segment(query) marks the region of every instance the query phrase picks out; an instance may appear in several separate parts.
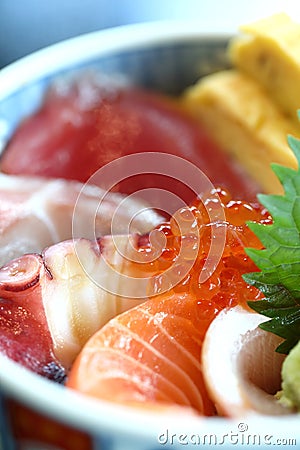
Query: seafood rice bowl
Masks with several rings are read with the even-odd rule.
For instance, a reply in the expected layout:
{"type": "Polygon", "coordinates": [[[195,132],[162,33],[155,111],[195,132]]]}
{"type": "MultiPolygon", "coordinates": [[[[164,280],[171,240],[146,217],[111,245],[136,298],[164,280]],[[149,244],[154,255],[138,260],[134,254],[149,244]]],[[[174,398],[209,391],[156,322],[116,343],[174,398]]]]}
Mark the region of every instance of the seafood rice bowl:
{"type": "Polygon", "coordinates": [[[282,401],[281,371],[289,351],[275,352],[283,338],[264,329],[263,306],[264,292],[253,274],[263,272],[258,255],[266,241],[248,221],[267,227],[278,223],[272,205],[257,194],[282,195],[280,183],[269,167],[269,160],[296,169],[297,149],[294,156],[279,133],[297,135],[299,125],[278,107],[275,95],[271,100],[241,68],[238,55],[239,44],[228,49],[238,29],[229,34],[203,33],[196,23],[159,23],[128,26],[87,34],[41,50],[0,70],[0,450],[147,450],[206,446],[263,448],[272,445],[296,449],[300,445],[299,406],[282,401]],[[261,132],[266,124],[272,132],[271,118],[278,125],[275,137],[290,157],[274,160],[275,148],[261,132]],[[244,101],[240,108],[254,128],[244,126],[234,114],[234,94],[226,89],[235,84],[244,101]],[[240,154],[231,143],[234,135],[244,154],[252,152],[252,134],[262,148],[248,157],[240,154]],[[261,105],[271,114],[266,118],[252,112],[261,105]]]}

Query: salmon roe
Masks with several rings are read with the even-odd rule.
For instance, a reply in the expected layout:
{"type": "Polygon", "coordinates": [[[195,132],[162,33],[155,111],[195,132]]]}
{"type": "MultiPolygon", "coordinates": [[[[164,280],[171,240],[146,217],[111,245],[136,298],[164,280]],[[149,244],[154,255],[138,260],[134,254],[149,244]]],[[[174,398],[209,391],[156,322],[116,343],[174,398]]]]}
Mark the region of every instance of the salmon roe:
{"type": "Polygon", "coordinates": [[[162,233],[164,244],[161,249],[159,257],[150,259],[153,252],[153,240],[150,233],[148,240],[143,239],[139,244],[138,251],[145,256],[145,263],[141,269],[143,273],[151,273],[148,292],[149,296],[155,296],[172,289],[176,293],[185,292],[190,293],[201,302],[205,301],[218,310],[240,304],[246,307],[249,300],[257,300],[263,297],[261,292],[254,287],[247,284],[242,277],[243,273],[253,272],[259,270],[245,252],[245,247],[262,248],[262,244],[247,225],[246,221],[253,221],[268,225],[272,220],[267,210],[258,203],[233,200],[230,194],[227,190],[219,188],[211,191],[204,200],[197,197],[189,207],[185,207],[175,213],[169,222],[162,223],[153,230],[162,233]],[[204,282],[199,279],[200,272],[204,269],[216,230],[222,231],[224,239],[223,246],[219,247],[215,267],[204,282]]]}

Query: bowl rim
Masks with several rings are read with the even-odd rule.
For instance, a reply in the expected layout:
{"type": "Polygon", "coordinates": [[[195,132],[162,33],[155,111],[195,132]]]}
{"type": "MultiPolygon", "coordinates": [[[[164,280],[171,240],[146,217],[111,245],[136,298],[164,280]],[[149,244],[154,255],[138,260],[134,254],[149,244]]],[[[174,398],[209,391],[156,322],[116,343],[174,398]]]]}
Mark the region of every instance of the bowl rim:
{"type": "Polygon", "coordinates": [[[126,436],[130,438],[152,440],[168,430],[169,435],[175,434],[178,438],[181,433],[191,436],[197,433],[201,436],[208,435],[215,435],[221,439],[224,435],[248,431],[250,437],[256,435],[262,437],[271,436],[277,439],[300,439],[300,415],[270,416],[250,413],[242,417],[234,418],[223,418],[218,416],[208,417],[197,415],[186,407],[185,414],[183,407],[165,410],[154,410],[117,404],[107,401],[92,398],[50,381],[30,371],[4,356],[0,356],[1,367],[0,378],[0,386],[5,388],[5,394],[38,412],[59,422],[95,436],[100,435],[103,431],[107,434],[119,433],[118,437],[126,436]],[[242,425],[245,429],[241,430],[242,425]]]}
{"type": "Polygon", "coordinates": [[[140,23],[120,26],[87,33],[64,40],[36,51],[15,61],[0,69],[0,102],[26,85],[77,63],[83,63],[96,57],[103,56],[134,49],[146,49],[154,45],[163,45],[177,41],[181,43],[202,40],[228,40],[235,32],[222,31],[216,32],[204,28],[203,23],[196,21],[175,21],[168,20],[162,21],[140,23]]]}
{"type": "MultiPolygon", "coordinates": [[[[266,427],[271,432],[278,423],[277,418],[266,416],[263,421],[261,416],[253,415],[238,419],[205,418],[188,414],[184,417],[174,411],[167,416],[158,412],[135,409],[89,398],[44,379],[5,357],[0,355],[0,388],[4,394],[20,400],[35,410],[69,425],[96,434],[103,430],[107,432],[118,432],[135,437],[153,439],[154,434],[158,435],[163,429],[178,430],[187,433],[203,430],[207,433],[224,433],[237,428],[238,424],[245,421],[260,432],[266,432],[266,427]]],[[[233,33],[203,30],[203,23],[180,21],[164,22],[160,21],[117,27],[85,34],[44,48],[9,65],[0,70],[0,102],[27,84],[79,62],[81,63],[95,57],[131,49],[140,49],[171,42],[188,42],[209,39],[229,39],[233,33]]],[[[299,414],[294,417],[280,417],[280,424],[285,434],[295,432],[299,426],[299,414]]]]}

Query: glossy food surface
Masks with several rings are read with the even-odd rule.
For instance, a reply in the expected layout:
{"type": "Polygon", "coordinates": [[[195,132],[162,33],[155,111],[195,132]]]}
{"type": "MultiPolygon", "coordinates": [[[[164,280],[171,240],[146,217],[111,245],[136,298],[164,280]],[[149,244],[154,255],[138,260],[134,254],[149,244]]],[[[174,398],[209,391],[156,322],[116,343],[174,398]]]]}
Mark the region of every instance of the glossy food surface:
{"type": "MultiPolygon", "coordinates": [[[[161,94],[130,87],[101,87],[93,80],[82,78],[66,88],[53,88],[49,91],[41,108],[32,116],[23,121],[10,141],[1,159],[1,170],[7,173],[22,174],[37,174],[45,176],[73,179],[85,182],[100,168],[111,161],[128,154],[143,152],[166,152],[185,158],[202,170],[214,184],[225,186],[238,198],[253,198],[259,188],[213,143],[214,137],[209,137],[193,119],[186,115],[174,100],[161,94]]],[[[170,188],[170,181],[158,175],[149,174],[124,180],[117,190],[127,193],[150,187],[170,188]]],[[[196,196],[175,180],[172,180],[172,190],[181,198],[190,201],[196,196]]]]}

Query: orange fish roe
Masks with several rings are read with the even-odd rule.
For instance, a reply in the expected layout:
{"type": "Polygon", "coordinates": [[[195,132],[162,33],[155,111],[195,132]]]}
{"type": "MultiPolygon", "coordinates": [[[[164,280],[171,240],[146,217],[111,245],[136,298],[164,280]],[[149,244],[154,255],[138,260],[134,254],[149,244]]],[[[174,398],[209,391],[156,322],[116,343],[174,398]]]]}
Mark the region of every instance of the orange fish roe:
{"type": "Polygon", "coordinates": [[[249,300],[256,300],[262,298],[260,291],[252,286],[247,285],[241,277],[245,273],[259,270],[245,252],[245,247],[261,248],[261,243],[247,225],[246,221],[254,221],[266,224],[271,223],[271,217],[266,209],[258,203],[233,200],[228,190],[220,189],[214,189],[203,201],[197,197],[191,205],[176,212],[169,222],[163,223],[154,229],[163,234],[165,243],[158,258],[154,258],[153,239],[149,238],[140,243],[139,252],[145,255],[142,273],[151,272],[149,287],[149,296],[158,295],[166,291],[172,290],[176,293],[184,292],[189,293],[200,300],[210,302],[219,310],[225,307],[240,304],[246,307],[249,300]],[[205,282],[200,282],[199,276],[206,262],[212,242],[213,226],[223,229],[224,237],[224,245],[221,250],[215,269],[205,282]],[[211,211],[217,206],[222,208],[223,219],[212,222],[211,211]],[[151,259],[151,254],[154,259],[150,262],[146,262],[151,259]]]}

